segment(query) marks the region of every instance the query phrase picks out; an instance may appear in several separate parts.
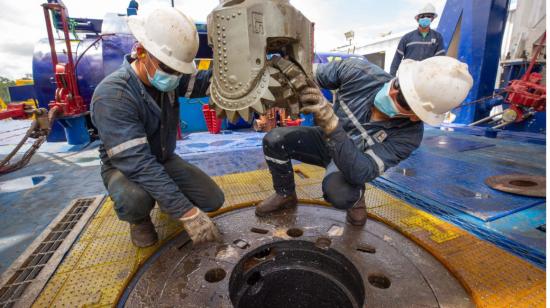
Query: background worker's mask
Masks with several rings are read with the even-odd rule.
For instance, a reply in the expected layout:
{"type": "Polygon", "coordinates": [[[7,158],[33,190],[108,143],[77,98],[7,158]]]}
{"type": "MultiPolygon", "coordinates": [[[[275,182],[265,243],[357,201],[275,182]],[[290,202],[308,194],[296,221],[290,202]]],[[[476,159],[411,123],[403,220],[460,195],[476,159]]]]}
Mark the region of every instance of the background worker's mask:
{"type": "Polygon", "coordinates": [[[420,18],[418,21],[419,25],[423,28],[427,28],[426,27],[430,26],[432,19],[428,17],[423,17],[425,18],[420,18]]]}

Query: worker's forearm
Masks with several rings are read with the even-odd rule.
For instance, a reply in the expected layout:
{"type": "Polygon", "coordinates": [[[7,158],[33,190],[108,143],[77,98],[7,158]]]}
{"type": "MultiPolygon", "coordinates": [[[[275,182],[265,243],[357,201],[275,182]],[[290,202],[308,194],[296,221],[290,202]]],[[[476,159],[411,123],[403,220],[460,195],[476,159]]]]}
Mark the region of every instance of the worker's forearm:
{"type": "Polygon", "coordinates": [[[340,125],[329,135],[328,143],[331,156],[339,170],[341,171],[348,182],[355,185],[362,185],[376,178],[379,174],[376,163],[369,157],[359,150],[351,139],[347,135],[340,125]]]}
{"type": "Polygon", "coordinates": [[[208,91],[212,74],[212,70],[200,70],[193,74],[184,74],[181,79],[179,88],[177,93],[180,97],[191,98],[200,98],[208,96],[208,91]]]}
{"type": "Polygon", "coordinates": [[[207,91],[210,85],[211,75],[212,77],[212,71],[210,70],[199,70],[196,75],[194,86],[191,94],[191,98],[203,97],[208,96],[207,91]]]}

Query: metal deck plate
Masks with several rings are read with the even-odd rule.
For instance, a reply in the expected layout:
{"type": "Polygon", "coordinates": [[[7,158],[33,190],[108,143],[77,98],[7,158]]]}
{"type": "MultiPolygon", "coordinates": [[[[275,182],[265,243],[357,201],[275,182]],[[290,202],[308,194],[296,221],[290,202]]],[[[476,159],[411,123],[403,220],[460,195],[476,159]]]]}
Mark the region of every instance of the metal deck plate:
{"type": "Polygon", "coordinates": [[[416,193],[478,218],[484,221],[491,221],[518,211],[541,203],[545,199],[513,195],[494,190],[484,185],[484,179],[495,174],[509,173],[505,168],[486,168],[482,165],[457,160],[433,154],[423,150],[414,152],[408,159],[400,163],[399,168],[391,169],[383,175],[384,178],[416,193]],[[403,169],[411,171],[415,174],[403,174],[403,169]],[[445,181],[448,177],[451,181],[445,181]]]}
{"type": "MultiPolygon", "coordinates": [[[[246,254],[263,245],[284,240],[316,242],[326,241],[324,245],[341,253],[356,267],[363,278],[364,297],[366,306],[375,307],[389,306],[394,307],[416,306],[429,307],[472,307],[473,303],[458,281],[438,262],[428,253],[397,232],[378,222],[370,220],[365,228],[353,227],[345,223],[345,212],[321,206],[299,206],[297,210],[275,215],[269,218],[256,218],[253,208],[229,212],[215,219],[223,235],[223,242],[191,247],[186,234],[180,235],[157,253],[161,254],[145,265],[146,270],[134,278],[137,282],[131,285],[125,307],[162,307],[166,306],[195,307],[232,307],[229,297],[229,281],[236,264],[246,254]],[[226,275],[214,275],[215,270],[226,275]]],[[[282,293],[284,288],[293,288],[292,284],[296,283],[295,288],[301,292],[301,296],[308,296],[302,281],[281,280],[278,288],[282,293]]],[[[260,286],[254,292],[270,294],[270,290],[266,290],[260,286]]],[[[318,297],[326,290],[317,290],[318,297]]],[[[332,307],[346,307],[333,303],[332,307]]],[[[273,264],[277,261],[267,259],[273,264]]],[[[263,302],[262,307],[270,304],[263,302]]],[[[268,284],[267,277],[263,284],[268,284]]]]}
{"type": "Polygon", "coordinates": [[[429,137],[425,137],[422,141],[422,145],[430,147],[435,147],[455,152],[462,152],[474,150],[489,147],[495,146],[495,144],[470,140],[463,139],[446,136],[431,136],[429,137]]]}
{"type": "MultiPolygon", "coordinates": [[[[497,220],[487,223],[487,227],[494,231],[495,233],[504,235],[520,243],[525,243],[529,248],[538,252],[543,258],[546,254],[546,236],[545,232],[546,212],[546,204],[541,204],[520,212],[512,214],[497,220]]],[[[531,251],[530,255],[535,255],[531,251]]]]}

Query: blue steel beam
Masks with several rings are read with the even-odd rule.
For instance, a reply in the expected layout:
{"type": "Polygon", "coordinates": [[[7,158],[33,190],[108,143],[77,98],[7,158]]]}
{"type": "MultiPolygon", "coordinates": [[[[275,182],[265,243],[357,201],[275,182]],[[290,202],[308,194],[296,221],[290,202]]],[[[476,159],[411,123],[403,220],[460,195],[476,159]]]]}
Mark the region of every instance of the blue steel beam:
{"type": "MultiPolygon", "coordinates": [[[[465,102],[466,103],[493,94],[500,55],[503,34],[506,22],[509,0],[447,0],[440,22],[437,29],[443,36],[446,46],[449,46],[449,55],[454,57],[468,64],[470,72],[474,80],[474,84],[465,102]],[[451,48],[456,45],[456,48],[451,48]]],[[[455,110],[456,118],[455,123],[468,124],[482,117],[482,110],[478,110],[477,105],[469,105],[455,110]]]]}

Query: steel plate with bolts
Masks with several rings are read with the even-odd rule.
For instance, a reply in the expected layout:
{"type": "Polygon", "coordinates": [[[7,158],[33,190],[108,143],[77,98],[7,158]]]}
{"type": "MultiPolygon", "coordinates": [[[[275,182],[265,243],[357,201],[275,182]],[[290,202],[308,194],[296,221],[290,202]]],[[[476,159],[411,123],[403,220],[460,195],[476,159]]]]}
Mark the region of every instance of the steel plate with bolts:
{"type": "Polygon", "coordinates": [[[544,176],[539,176],[520,174],[507,174],[503,175],[493,176],[486,178],[485,183],[490,187],[497,190],[510,193],[533,197],[546,197],[546,180],[544,176]]]}
{"type": "Polygon", "coordinates": [[[248,208],[231,211],[215,218],[223,235],[223,242],[205,244],[193,247],[185,233],[181,234],[162,248],[138,272],[120,300],[119,307],[162,307],[169,306],[192,307],[378,307],[388,306],[393,307],[417,306],[434,307],[473,307],[472,301],[458,281],[432,256],[399,233],[379,222],[369,220],[364,228],[351,226],[345,223],[345,212],[322,206],[299,206],[298,209],[261,219],[254,216],[254,208],[248,208]]]}

